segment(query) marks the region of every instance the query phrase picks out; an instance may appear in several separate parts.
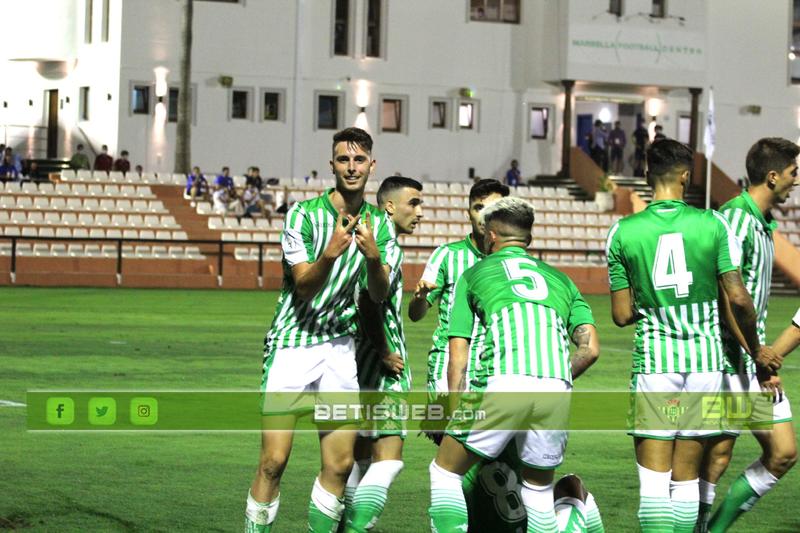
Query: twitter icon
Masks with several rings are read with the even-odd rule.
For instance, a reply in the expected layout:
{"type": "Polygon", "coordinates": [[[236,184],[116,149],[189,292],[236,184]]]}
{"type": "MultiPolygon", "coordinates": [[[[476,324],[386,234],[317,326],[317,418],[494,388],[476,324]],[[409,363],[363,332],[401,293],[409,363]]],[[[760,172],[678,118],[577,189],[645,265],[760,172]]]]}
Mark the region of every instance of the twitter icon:
{"type": "Polygon", "coordinates": [[[110,397],[92,397],[88,403],[88,420],[91,425],[113,425],[116,421],[116,401],[110,397]]]}

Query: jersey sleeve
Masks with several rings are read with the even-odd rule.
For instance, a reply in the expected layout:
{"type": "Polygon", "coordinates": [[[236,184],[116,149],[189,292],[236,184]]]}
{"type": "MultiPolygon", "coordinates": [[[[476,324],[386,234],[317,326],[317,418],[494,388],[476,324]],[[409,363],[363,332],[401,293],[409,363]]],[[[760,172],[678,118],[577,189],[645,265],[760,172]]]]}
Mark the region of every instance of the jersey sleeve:
{"type": "Polygon", "coordinates": [[[456,285],[449,325],[448,338],[454,337],[471,339],[474,320],[474,315],[468,299],[468,282],[463,275],[456,285]]]}
{"type": "Polygon", "coordinates": [[[800,328],[800,308],[798,308],[798,309],[792,320],[792,322],[796,327],[800,328]]]}
{"type": "Polygon", "coordinates": [[[374,235],[377,247],[380,253],[382,264],[387,264],[389,257],[393,255],[397,246],[395,235],[391,222],[386,214],[379,214],[371,213],[374,235]]]}
{"type": "Polygon", "coordinates": [[[433,305],[441,296],[444,289],[445,275],[445,270],[447,267],[446,259],[448,254],[448,248],[445,246],[440,246],[433,252],[426,265],[421,279],[429,283],[435,284],[437,288],[429,292],[427,299],[428,304],[433,305]]]}
{"type": "Polygon", "coordinates": [[[630,287],[630,282],[629,277],[622,259],[622,248],[620,238],[620,225],[618,221],[609,231],[606,247],[606,252],[608,267],[609,285],[612,292],[630,287]]]}
{"type": "Polygon", "coordinates": [[[712,211],[716,222],[717,248],[717,273],[718,275],[738,269],[741,265],[742,255],[742,248],[726,217],[716,211],[712,211]]]}
{"type": "Polygon", "coordinates": [[[312,262],[314,258],[314,249],[312,225],[304,209],[297,203],[287,214],[284,230],[281,235],[281,245],[284,257],[289,266],[291,267],[304,262],[312,262]]]}
{"type": "Polygon", "coordinates": [[[570,312],[567,323],[568,335],[572,336],[574,329],[579,326],[588,324],[595,325],[595,323],[591,309],[580,292],[573,283],[571,287],[572,293],[572,303],[570,307],[570,312]]]}

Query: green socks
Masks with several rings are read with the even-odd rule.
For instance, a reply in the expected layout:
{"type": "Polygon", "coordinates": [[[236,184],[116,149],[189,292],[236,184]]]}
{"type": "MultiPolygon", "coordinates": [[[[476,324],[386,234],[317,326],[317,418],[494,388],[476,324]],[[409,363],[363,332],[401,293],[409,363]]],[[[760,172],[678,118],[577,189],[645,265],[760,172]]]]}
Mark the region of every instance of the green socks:
{"type": "Polygon", "coordinates": [[[335,533],[344,510],[344,504],[343,500],[330,493],[323,488],[317,478],[314,483],[309,504],[308,517],[308,531],[311,533],[335,533]]]}
{"type": "Polygon", "coordinates": [[[722,532],[726,531],[742,513],[750,510],[761,497],[777,483],[777,478],[770,473],[758,459],[752,464],[734,481],[721,505],[711,519],[708,525],[708,533],[722,532]]]}
{"type": "Polygon", "coordinates": [[[640,528],[643,533],[674,533],[674,517],[670,492],[670,486],[671,472],[656,472],[643,467],[637,464],[640,482],[640,500],[638,514],[640,528]]]}
{"type": "Polygon", "coordinates": [[[280,495],[271,502],[258,502],[248,493],[246,512],[245,533],[269,533],[278,511],[280,495]]]}
{"type": "Polygon", "coordinates": [[[358,485],[354,493],[352,505],[347,511],[347,524],[346,533],[364,533],[374,526],[384,509],[387,499],[388,489],[403,467],[403,462],[399,460],[386,460],[372,463],[358,485]]]}

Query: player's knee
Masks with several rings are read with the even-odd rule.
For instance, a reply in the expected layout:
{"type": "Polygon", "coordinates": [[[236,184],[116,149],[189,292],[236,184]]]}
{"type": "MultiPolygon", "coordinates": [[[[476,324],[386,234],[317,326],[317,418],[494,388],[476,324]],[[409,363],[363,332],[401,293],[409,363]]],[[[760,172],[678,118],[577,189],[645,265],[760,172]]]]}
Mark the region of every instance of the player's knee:
{"type": "Polygon", "coordinates": [[[767,457],[768,469],[773,472],[778,472],[782,474],[788,471],[796,464],[798,456],[796,447],[793,443],[791,446],[780,447],[772,451],[767,457]]]}
{"type": "Polygon", "coordinates": [[[288,462],[288,456],[280,453],[268,453],[262,455],[259,462],[259,475],[267,479],[274,480],[280,478],[288,462]]]}
{"type": "Polygon", "coordinates": [[[325,461],[322,466],[322,470],[328,474],[334,476],[344,479],[348,477],[353,467],[354,461],[353,456],[340,456],[342,457],[330,458],[325,461]]]}

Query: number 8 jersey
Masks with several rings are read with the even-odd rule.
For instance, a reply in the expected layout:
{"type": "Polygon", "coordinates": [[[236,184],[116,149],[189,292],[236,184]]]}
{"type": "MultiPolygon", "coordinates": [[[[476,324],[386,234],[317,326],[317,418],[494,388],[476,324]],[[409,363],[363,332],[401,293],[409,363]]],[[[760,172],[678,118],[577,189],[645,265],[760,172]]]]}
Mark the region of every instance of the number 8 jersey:
{"type": "Polygon", "coordinates": [[[718,276],[740,267],[741,251],[725,218],[715,211],[698,209],[677,200],[653,201],[641,212],[624,218],[610,228],[606,248],[610,288],[612,292],[630,288],[635,308],[638,314],[634,342],[633,373],[721,372],[723,365],[718,306],[718,276]]]}

